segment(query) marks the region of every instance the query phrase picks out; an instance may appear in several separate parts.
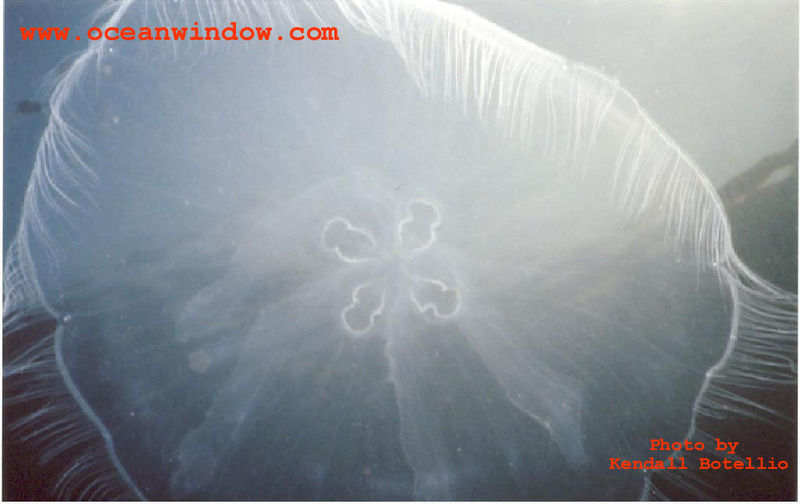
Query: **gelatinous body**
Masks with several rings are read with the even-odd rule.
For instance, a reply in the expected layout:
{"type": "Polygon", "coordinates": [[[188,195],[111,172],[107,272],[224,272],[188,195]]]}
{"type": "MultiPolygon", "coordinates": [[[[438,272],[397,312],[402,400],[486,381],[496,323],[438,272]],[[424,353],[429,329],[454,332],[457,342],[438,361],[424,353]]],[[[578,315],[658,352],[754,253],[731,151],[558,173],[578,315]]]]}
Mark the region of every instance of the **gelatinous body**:
{"type": "Polygon", "coordinates": [[[648,474],[608,470],[609,458],[647,459],[651,437],[680,440],[698,436],[697,419],[724,411],[753,412],[759,406],[737,395],[737,386],[793,382],[796,299],[755,277],[736,257],[721,202],[700,170],[615,81],[509,34],[466,10],[438,2],[345,0],[326,2],[120,2],[106,11],[109,26],[224,25],[232,19],[255,26],[337,26],[340,39],[326,44],[268,41],[246,43],[102,41],[81,55],[56,87],[19,233],[6,268],[6,321],[14,330],[41,311],[60,321],[52,337],[8,366],[6,376],[31,377],[39,360],[54,363],[72,423],[98,440],[91,463],[80,461],[66,479],[69,488],[103,473],[99,491],[118,483],[136,497],[238,499],[460,499],[633,498],[656,494],[648,474]]]}

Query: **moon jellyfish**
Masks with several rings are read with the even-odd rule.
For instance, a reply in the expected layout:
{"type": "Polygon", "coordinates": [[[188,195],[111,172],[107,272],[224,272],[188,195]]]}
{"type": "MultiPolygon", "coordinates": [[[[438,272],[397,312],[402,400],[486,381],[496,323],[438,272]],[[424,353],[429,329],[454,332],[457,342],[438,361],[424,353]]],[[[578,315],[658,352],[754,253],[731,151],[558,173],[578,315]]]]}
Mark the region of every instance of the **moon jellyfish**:
{"type": "Polygon", "coordinates": [[[190,27],[186,40],[131,40],[92,41],[54,86],[20,226],[5,266],[5,328],[18,336],[48,329],[3,368],[17,402],[37,406],[16,425],[18,435],[38,441],[48,458],[73,454],[59,485],[63,496],[159,499],[632,499],[664,496],[661,485],[670,484],[710,493],[699,481],[699,457],[715,462],[758,454],[758,436],[734,439],[714,427],[729,418],[751,418],[774,425],[793,422],[758,400],[760,391],[796,382],[796,297],[759,278],[737,258],[720,198],[700,169],[615,80],[511,34],[465,9],[434,1],[342,0],[321,2],[113,2],[98,14],[98,26],[125,35],[124,27],[190,27]],[[205,27],[231,28],[240,40],[207,40],[205,27]],[[740,442],[740,451],[717,451],[714,442],[740,442]],[[679,460],[690,467],[682,472],[666,468],[679,460]],[[613,467],[643,460],[650,466],[613,467]],[[189,40],[194,26],[203,40],[189,40]]]}

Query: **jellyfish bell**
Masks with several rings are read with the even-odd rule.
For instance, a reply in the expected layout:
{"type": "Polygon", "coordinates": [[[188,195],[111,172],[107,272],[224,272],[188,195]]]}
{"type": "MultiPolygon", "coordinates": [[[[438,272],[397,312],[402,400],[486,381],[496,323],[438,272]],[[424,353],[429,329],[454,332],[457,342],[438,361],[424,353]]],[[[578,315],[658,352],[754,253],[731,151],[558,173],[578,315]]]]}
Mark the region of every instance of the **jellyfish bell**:
{"type": "Polygon", "coordinates": [[[724,411],[772,415],[738,394],[738,387],[793,381],[796,299],[757,278],[736,258],[723,208],[707,178],[616,81],[519,38],[462,8],[436,2],[356,0],[333,2],[115,2],[102,12],[107,26],[226,26],[230,22],[275,28],[270,41],[96,41],[76,60],[52,92],[50,123],[42,138],[19,232],[6,265],[6,328],[17,332],[33,314],[45,313],[59,322],[51,335],[5,367],[5,377],[34,380],[26,398],[43,398],[61,386],[60,409],[33,412],[19,428],[45,439],[68,433],[51,451],[87,445],[61,482],[67,495],[103,496],[120,487],[131,497],[166,499],[621,499],[658,494],[648,473],[608,470],[610,458],[667,460],[668,452],[651,453],[650,439],[705,439],[696,422],[724,411]],[[273,38],[292,27],[336,27],[340,39],[316,42],[273,38]]]}

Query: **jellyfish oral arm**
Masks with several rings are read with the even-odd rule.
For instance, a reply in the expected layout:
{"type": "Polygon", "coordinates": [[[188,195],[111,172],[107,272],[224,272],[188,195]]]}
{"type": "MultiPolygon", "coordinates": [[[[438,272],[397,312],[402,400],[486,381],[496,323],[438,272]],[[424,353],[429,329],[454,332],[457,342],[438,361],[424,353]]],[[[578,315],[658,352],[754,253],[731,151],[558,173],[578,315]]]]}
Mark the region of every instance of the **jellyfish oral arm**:
{"type": "Polygon", "coordinates": [[[586,464],[589,460],[583,446],[583,436],[581,427],[582,403],[579,385],[566,375],[555,372],[519,346],[514,344],[509,332],[494,324],[486,324],[483,331],[465,331],[470,342],[500,383],[508,398],[512,403],[549,432],[552,438],[569,464],[576,467],[586,464]]]}

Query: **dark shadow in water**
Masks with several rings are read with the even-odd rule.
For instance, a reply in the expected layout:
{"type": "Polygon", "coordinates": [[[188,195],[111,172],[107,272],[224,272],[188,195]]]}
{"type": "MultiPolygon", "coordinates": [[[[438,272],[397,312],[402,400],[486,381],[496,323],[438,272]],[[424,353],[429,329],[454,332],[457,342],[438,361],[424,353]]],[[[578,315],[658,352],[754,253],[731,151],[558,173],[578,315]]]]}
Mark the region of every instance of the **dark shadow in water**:
{"type": "Polygon", "coordinates": [[[20,114],[37,114],[43,111],[44,107],[43,107],[42,103],[36,101],[30,100],[23,100],[18,102],[16,106],[16,112],[20,114]]]}

